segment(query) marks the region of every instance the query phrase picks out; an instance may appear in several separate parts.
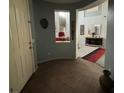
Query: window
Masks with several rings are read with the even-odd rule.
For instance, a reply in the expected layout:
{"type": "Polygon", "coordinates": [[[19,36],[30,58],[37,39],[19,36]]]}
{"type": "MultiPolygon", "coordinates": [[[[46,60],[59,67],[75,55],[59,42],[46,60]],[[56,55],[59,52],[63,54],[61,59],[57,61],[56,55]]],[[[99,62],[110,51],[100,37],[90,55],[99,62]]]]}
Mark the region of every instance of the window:
{"type": "Polygon", "coordinates": [[[88,12],[95,12],[99,10],[99,7],[98,6],[85,10],[88,12]]]}
{"type": "Polygon", "coordinates": [[[100,15],[102,11],[102,5],[98,5],[100,6],[96,6],[92,8],[85,10],[85,16],[91,16],[96,15],[100,15]]]}
{"type": "Polygon", "coordinates": [[[66,43],[70,42],[70,12],[68,11],[55,11],[55,35],[56,43],[66,43]]]}

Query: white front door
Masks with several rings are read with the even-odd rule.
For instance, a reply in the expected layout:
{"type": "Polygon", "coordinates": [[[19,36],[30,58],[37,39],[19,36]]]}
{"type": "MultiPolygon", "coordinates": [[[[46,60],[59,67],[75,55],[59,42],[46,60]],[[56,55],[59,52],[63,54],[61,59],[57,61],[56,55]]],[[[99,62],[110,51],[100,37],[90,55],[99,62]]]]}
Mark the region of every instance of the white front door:
{"type": "Polygon", "coordinates": [[[24,86],[31,76],[34,71],[35,71],[34,56],[32,42],[31,26],[29,20],[30,22],[30,18],[29,9],[28,0],[10,0],[10,90],[14,92],[19,92],[24,86]]]}

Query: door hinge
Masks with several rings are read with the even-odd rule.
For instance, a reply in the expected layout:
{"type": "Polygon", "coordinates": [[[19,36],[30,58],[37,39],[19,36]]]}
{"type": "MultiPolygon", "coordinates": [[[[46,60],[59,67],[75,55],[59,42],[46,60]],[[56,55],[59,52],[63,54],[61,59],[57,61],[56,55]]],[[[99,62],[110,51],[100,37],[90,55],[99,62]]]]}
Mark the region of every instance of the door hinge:
{"type": "Polygon", "coordinates": [[[28,20],[28,23],[31,23],[31,20],[28,20]]]}

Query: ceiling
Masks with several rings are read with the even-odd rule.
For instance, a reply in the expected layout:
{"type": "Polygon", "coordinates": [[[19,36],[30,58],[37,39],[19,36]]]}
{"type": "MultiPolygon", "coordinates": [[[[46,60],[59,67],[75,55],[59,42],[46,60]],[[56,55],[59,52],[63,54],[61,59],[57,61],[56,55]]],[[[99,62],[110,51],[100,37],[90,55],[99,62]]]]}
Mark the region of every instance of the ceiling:
{"type": "Polygon", "coordinates": [[[65,4],[76,3],[84,0],[42,0],[45,1],[53,3],[58,3],[65,4]]]}

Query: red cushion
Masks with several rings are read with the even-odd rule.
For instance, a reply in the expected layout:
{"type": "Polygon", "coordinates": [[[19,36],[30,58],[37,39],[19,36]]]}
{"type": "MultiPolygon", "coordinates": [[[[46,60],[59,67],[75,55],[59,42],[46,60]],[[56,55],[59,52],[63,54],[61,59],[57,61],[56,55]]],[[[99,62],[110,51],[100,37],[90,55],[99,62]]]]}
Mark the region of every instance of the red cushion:
{"type": "Polygon", "coordinates": [[[59,32],[59,37],[61,37],[65,36],[65,33],[63,32],[59,32]]]}

